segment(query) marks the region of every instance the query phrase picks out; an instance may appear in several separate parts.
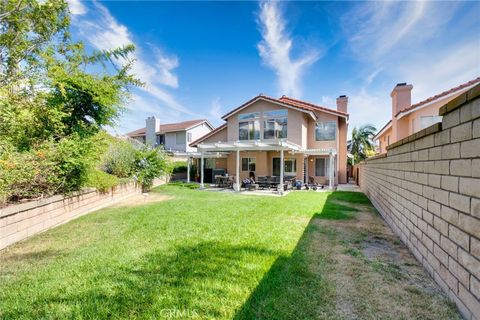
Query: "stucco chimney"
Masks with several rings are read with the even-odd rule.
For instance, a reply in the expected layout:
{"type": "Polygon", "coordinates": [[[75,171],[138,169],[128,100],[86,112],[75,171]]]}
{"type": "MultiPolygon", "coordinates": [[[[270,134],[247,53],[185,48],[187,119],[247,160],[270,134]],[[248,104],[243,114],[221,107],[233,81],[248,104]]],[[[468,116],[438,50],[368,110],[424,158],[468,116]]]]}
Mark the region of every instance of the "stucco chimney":
{"type": "Polygon", "coordinates": [[[158,119],[154,116],[146,118],[146,139],[145,141],[147,145],[151,146],[155,146],[156,144],[156,133],[160,131],[160,119],[158,119]]]}
{"type": "Polygon", "coordinates": [[[398,83],[394,88],[391,93],[392,103],[392,119],[401,111],[411,106],[411,91],[413,87],[411,84],[407,85],[406,83],[398,83]]]}
{"type": "Polygon", "coordinates": [[[347,113],[348,97],[345,95],[341,95],[336,99],[337,109],[339,111],[347,113]]]}

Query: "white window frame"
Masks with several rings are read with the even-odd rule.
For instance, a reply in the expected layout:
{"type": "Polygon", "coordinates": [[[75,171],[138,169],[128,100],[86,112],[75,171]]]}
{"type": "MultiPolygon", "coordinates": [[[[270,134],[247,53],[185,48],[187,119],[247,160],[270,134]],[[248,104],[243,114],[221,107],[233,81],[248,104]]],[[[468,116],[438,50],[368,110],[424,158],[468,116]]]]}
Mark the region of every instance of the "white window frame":
{"type": "Polygon", "coordinates": [[[330,162],[328,157],[316,157],[315,159],[314,166],[315,176],[318,177],[328,177],[329,175],[329,162],[330,162]],[[324,160],[324,171],[325,175],[317,175],[317,165],[316,167],[317,160],[319,160],[322,159],[324,160]]]}
{"type": "Polygon", "coordinates": [[[279,109],[275,110],[263,111],[263,138],[264,140],[285,139],[288,137],[288,110],[286,109],[279,109]],[[287,128],[285,137],[279,137],[279,133],[283,131],[277,130],[276,125],[278,119],[286,119],[286,126],[287,128]],[[272,138],[267,138],[265,137],[266,131],[266,123],[268,122],[273,122],[274,126],[273,135],[275,136],[272,138]],[[267,114],[273,112],[277,112],[279,111],[284,113],[282,114],[273,115],[269,115],[267,114]]]}
{"type": "Polygon", "coordinates": [[[187,132],[187,142],[192,142],[192,133],[191,132],[187,132]]]}
{"type": "MultiPolygon", "coordinates": [[[[297,173],[297,167],[296,158],[292,158],[288,157],[289,158],[284,158],[284,175],[296,175],[297,173]],[[285,169],[285,165],[287,161],[293,161],[292,169],[293,167],[295,171],[286,171],[285,169]]],[[[280,157],[272,157],[272,175],[273,173],[273,165],[274,159],[279,159],[280,162],[280,157]]]]}
{"type": "Polygon", "coordinates": [[[249,113],[239,114],[237,118],[238,122],[238,140],[243,141],[259,140],[261,136],[261,113],[259,112],[253,112],[249,113]],[[248,123],[248,130],[247,139],[241,139],[240,134],[240,123],[248,123]],[[252,139],[250,136],[250,130],[251,126],[253,126],[254,136],[252,139]],[[257,123],[258,135],[257,139],[256,137],[255,139],[255,129],[257,123]],[[242,116],[246,116],[248,115],[253,115],[253,117],[248,117],[242,120],[242,116]]]}
{"type": "Polygon", "coordinates": [[[319,121],[315,123],[315,126],[313,134],[314,136],[314,141],[336,141],[337,139],[337,135],[338,125],[337,121],[319,121]],[[317,126],[323,123],[334,123],[335,125],[334,135],[333,139],[317,139],[317,135],[316,134],[317,130],[317,126]]]}

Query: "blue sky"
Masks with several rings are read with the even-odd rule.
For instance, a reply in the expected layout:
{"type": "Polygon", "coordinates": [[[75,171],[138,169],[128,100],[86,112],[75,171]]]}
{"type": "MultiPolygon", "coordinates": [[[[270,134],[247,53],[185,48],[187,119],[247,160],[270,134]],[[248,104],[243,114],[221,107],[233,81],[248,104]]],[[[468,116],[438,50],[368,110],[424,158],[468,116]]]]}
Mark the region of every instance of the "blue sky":
{"type": "Polygon", "coordinates": [[[222,123],[220,116],[260,93],[278,97],[284,94],[335,109],[335,98],[343,94],[349,95],[350,130],[355,126],[372,122],[379,130],[391,115],[390,92],[397,82],[413,83],[412,103],[480,76],[480,2],[226,2],[92,1],[68,0],[72,14],[72,33],[75,39],[84,41],[90,49],[108,49],[131,43],[136,45],[134,73],[147,85],[143,88],[133,90],[132,100],[115,130],[119,133],[125,133],[143,126],[146,116],[155,115],[164,123],[207,117],[215,126],[222,123]]]}

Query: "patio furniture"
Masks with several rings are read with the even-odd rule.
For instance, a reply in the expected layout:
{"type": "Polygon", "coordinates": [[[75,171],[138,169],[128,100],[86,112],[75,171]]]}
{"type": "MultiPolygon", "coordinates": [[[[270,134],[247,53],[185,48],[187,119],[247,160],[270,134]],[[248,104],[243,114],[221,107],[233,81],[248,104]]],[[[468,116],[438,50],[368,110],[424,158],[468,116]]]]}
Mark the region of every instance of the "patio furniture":
{"type": "Polygon", "coordinates": [[[267,177],[265,176],[258,176],[257,181],[256,181],[259,186],[260,189],[270,188],[270,185],[267,177]]]}
{"type": "Polygon", "coordinates": [[[251,182],[254,181],[247,178],[243,180],[242,181],[241,187],[244,188],[248,190],[257,190],[259,186],[258,184],[251,182]]]}

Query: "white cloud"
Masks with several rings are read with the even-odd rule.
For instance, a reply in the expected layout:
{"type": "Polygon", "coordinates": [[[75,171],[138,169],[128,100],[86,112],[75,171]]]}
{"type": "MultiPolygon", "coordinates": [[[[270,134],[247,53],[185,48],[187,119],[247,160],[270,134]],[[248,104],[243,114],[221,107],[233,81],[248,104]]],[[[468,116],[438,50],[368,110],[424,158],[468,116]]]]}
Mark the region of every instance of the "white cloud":
{"type": "Polygon", "coordinates": [[[209,116],[214,119],[218,121],[222,116],[222,106],[220,102],[220,98],[217,97],[212,100],[209,112],[209,116]]]}
{"type": "Polygon", "coordinates": [[[307,67],[319,59],[320,56],[318,51],[312,50],[305,52],[299,58],[292,58],[292,48],[293,40],[285,28],[286,23],[281,13],[277,2],[262,2],[260,5],[259,22],[258,20],[263,40],[258,44],[259,53],[264,63],[276,72],[278,78],[280,93],[297,97],[301,97],[301,78],[307,67]]]}
{"type": "Polygon", "coordinates": [[[372,122],[379,130],[391,117],[391,106],[390,91],[397,82],[407,82],[413,84],[412,104],[472,79],[480,75],[480,42],[475,31],[479,27],[478,20],[465,18],[453,24],[453,19],[460,9],[463,3],[453,2],[385,2],[358,3],[341,18],[343,33],[347,40],[350,53],[363,65],[363,71],[359,75],[361,87],[357,89],[358,79],[350,92],[349,109],[350,115],[350,128],[372,122]]]}
{"type": "Polygon", "coordinates": [[[115,48],[122,47],[131,44],[135,45],[136,50],[129,58],[135,61],[130,72],[146,84],[140,89],[162,102],[165,106],[178,112],[190,115],[197,115],[182,105],[172,94],[167,91],[165,87],[178,88],[179,84],[178,78],[174,71],[180,64],[177,56],[164,54],[164,50],[149,44],[147,49],[143,47],[134,41],[134,38],[126,26],[120,23],[114,18],[106,7],[97,2],[93,2],[95,9],[81,19],[74,19],[73,22],[78,28],[81,35],[98,50],[109,50],[115,48]],[[148,56],[145,52],[151,53],[148,56]]]}
{"type": "Polygon", "coordinates": [[[87,9],[85,5],[80,2],[82,1],[78,0],[67,0],[68,6],[69,4],[70,13],[73,15],[82,15],[86,13],[87,11],[87,9]]]}

